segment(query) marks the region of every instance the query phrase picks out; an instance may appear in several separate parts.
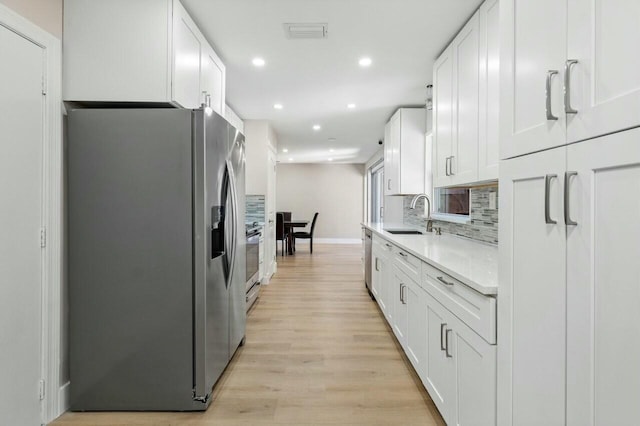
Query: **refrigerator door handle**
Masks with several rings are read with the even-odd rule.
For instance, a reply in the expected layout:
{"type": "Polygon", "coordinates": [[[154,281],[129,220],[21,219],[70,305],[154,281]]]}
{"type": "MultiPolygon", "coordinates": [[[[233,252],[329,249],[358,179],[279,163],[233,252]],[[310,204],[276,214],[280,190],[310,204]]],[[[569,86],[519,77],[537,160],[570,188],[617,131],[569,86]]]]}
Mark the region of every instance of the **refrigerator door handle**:
{"type": "Polygon", "coordinates": [[[229,266],[228,270],[229,272],[227,282],[227,288],[230,284],[233,276],[237,251],[237,240],[238,236],[237,233],[238,221],[237,214],[238,208],[237,204],[236,181],[231,162],[227,159],[226,163],[229,180],[229,184],[232,207],[231,211],[232,233],[231,235],[232,239],[232,247],[231,254],[229,258],[229,266]]]}

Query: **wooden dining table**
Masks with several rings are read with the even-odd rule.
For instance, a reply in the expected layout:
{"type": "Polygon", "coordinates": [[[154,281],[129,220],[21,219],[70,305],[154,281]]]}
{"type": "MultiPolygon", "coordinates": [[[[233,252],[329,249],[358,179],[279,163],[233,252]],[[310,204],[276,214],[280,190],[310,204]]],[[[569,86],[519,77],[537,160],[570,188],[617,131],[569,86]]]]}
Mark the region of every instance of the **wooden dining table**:
{"type": "Polygon", "coordinates": [[[309,220],[292,220],[286,221],[285,219],[284,224],[285,230],[288,236],[287,238],[288,252],[289,256],[293,254],[293,246],[294,240],[293,236],[294,228],[298,228],[305,227],[309,224],[309,220]]]}

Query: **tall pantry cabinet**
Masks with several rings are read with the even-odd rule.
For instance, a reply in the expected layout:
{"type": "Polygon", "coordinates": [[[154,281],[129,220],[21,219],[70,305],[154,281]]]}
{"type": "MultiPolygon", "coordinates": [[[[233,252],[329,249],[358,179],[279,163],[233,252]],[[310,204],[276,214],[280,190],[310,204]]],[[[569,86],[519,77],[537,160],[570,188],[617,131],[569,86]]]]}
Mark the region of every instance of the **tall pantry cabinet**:
{"type": "Polygon", "coordinates": [[[501,93],[500,116],[501,141],[500,188],[500,297],[498,312],[498,425],[640,425],[640,288],[640,201],[640,60],[632,53],[640,43],[639,3],[616,0],[522,1],[502,0],[501,5],[501,93]]]}

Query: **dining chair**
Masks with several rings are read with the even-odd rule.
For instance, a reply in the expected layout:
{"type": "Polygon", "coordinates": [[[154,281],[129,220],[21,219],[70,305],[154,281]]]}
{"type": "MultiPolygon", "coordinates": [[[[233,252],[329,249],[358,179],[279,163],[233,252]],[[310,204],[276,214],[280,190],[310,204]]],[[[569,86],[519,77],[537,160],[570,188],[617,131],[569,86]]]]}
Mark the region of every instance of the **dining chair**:
{"type": "Polygon", "coordinates": [[[313,236],[317,218],[319,213],[317,211],[314,215],[311,225],[310,231],[308,232],[301,231],[292,233],[292,237],[294,248],[295,246],[295,238],[306,239],[310,239],[310,253],[313,254],[313,236]]]}
{"type": "Polygon", "coordinates": [[[287,231],[284,225],[284,214],[281,212],[276,213],[276,214],[276,254],[277,252],[277,241],[282,241],[282,256],[286,255],[285,254],[285,245],[287,244],[287,240],[288,236],[287,231]]]}

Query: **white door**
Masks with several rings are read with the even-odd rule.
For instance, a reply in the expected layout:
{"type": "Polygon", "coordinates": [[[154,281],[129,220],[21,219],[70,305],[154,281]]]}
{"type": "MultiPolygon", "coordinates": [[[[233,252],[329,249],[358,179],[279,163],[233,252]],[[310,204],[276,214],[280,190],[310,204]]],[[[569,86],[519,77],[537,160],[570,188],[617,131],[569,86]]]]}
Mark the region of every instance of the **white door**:
{"type": "Polygon", "coordinates": [[[197,28],[179,1],[174,1],[173,32],[173,73],[172,96],[173,100],[185,108],[198,108],[202,104],[203,98],[200,88],[201,52],[201,43],[198,36],[198,32],[197,28]]]}
{"type": "Polygon", "coordinates": [[[276,255],[276,169],[276,154],[270,148],[267,155],[268,159],[267,180],[266,210],[267,214],[266,220],[267,222],[267,238],[265,239],[266,247],[266,252],[267,274],[269,278],[275,273],[277,268],[276,255]]]}
{"type": "Polygon", "coordinates": [[[566,166],[566,146],[555,149],[500,162],[500,268],[499,272],[500,292],[498,307],[498,389],[499,425],[536,426],[564,425],[565,411],[566,265],[566,237],[562,205],[563,174],[566,166]]]}
{"type": "Polygon", "coordinates": [[[455,383],[456,389],[455,420],[453,424],[460,426],[494,426],[496,422],[496,346],[488,343],[471,329],[453,316],[450,319],[452,331],[449,332],[449,351],[455,364],[456,374],[455,383]]]}
{"type": "Polygon", "coordinates": [[[499,166],[499,143],[500,139],[499,106],[500,81],[499,62],[500,27],[499,6],[499,0],[486,0],[479,9],[480,25],[480,106],[479,136],[478,157],[478,180],[483,181],[497,179],[499,166]]]}
{"type": "Polygon", "coordinates": [[[640,57],[637,53],[640,42],[640,2],[625,0],[568,0],[569,19],[568,24],[568,58],[579,61],[569,69],[571,92],[571,106],[578,113],[567,115],[568,127],[568,142],[578,141],[640,125],[640,57]]]}
{"type": "Polygon", "coordinates": [[[453,78],[454,67],[452,49],[450,45],[436,61],[434,65],[433,110],[433,158],[432,162],[433,183],[434,187],[440,187],[450,185],[449,170],[449,165],[452,149],[454,133],[454,111],[453,78]]]}
{"type": "Polygon", "coordinates": [[[448,319],[449,313],[442,305],[430,296],[426,294],[427,304],[427,332],[425,336],[427,343],[427,351],[426,362],[424,367],[425,385],[433,401],[447,424],[452,424],[452,418],[455,402],[455,366],[451,358],[451,352],[447,353],[447,330],[452,327],[448,319]]]}
{"type": "Polygon", "coordinates": [[[640,128],[568,146],[568,171],[578,173],[569,180],[570,201],[568,207],[569,219],[577,224],[567,228],[567,292],[568,296],[567,317],[567,426],[595,426],[610,425],[631,426],[640,424],[640,274],[640,200],[640,128]]]}
{"type": "Polygon", "coordinates": [[[2,198],[0,212],[0,415],[0,424],[15,425],[35,425],[41,423],[41,407],[38,388],[41,377],[42,349],[42,257],[40,245],[40,230],[42,225],[43,169],[43,128],[44,100],[42,92],[44,53],[42,48],[0,25],[0,50],[3,58],[0,64],[0,194],[2,198]]]}
{"type": "Polygon", "coordinates": [[[406,346],[406,352],[409,359],[419,376],[423,379],[424,375],[423,366],[425,362],[427,342],[425,338],[427,330],[426,302],[424,292],[417,283],[409,280],[405,290],[405,295],[407,315],[406,346]]]}
{"type": "Polygon", "coordinates": [[[201,61],[202,68],[200,82],[202,94],[204,95],[203,102],[210,102],[211,108],[219,114],[224,115],[223,72],[212,49],[207,45],[203,50],[201,61]]]}
{"type": "Polygon", "coordinates": [[[565,144],[566,137],[565,118],[562,100],[562,70],[566,57],[566,42],[567,20],[566,1],[550,0],[524,0],[520,1],[512,0],[501,0],[500,5],[501,11],[500,30],[502,35],[500,57],[501,90],[500,115],[501,139],[500,154],[503,159],[538,151],[565,144]],[[551,102],[547,117],[546,98],[546,80],[550,80],[549,98],[551,102]]]}
{"type": "Polygon", "coordinates": [[[450,164],[451,184],[460,184],[478,181],[478,150],[479,116],[479,15],[477,11],[452,42],[452,52],[454,59],[454,85],[453,94],[455,101],[455,117],[453,121],[455,125],[450,164]]]}

